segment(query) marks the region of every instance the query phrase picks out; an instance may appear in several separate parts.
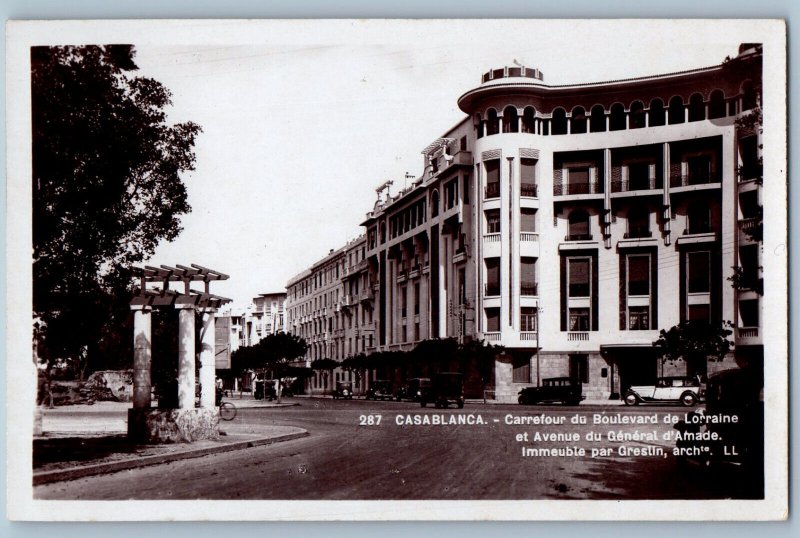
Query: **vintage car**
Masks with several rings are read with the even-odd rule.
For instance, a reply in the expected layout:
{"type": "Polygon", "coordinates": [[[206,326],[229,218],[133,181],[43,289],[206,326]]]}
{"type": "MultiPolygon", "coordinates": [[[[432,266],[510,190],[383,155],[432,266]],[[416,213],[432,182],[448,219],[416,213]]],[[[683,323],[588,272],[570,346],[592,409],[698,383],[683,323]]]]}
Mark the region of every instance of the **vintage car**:
{"type": "Polygon", "coordinates": [[[336,381],[336,387],[333,393],[333,399],[353,399],[353,393],[352,382],[348,381],[336,381]]]}
{"type": "Polygon", "coordinates": [[[383,400],[389,399],[390,400],[394,398],[392,382],[387,380],[376,380],[371,383],[366,393],[366,399],[383,400]]]}
{"type": "Polygon", "coordinates": [[[430,390],[421,392],[420,403],[422,407],[426,407],[428,403],[433,403],[436,408],[447,408],[450,403],[454,403],[459,408],[463,408],[465,403],[463,385],[463,374],[455,372],[444,372],[435,374],[431,379],[430,390]]]}
{"type": "Polygon", "coordinates": [[[430,386],[431,382],[430,378],[411,378],[402,386],[398,389],[395,395],[397,401],[405,400],[420,401],[424,393],[430,390],[430,386]]]}
{"type": "Polygon", "coordinates": [[[743,368],[723,371],[709,377],[707,384],[705,411],[700,410],[689,413],[673,427],[679,432],[676,436],[676,462],[681,467],[690,462],[700,464],[705,467],[719,467],[728,470],[739,470],[730,476],[750,494],[756,495],[763,494],[764,432],[763,374],[760,370],[743,368]]]}
{"type": "Polygon", "coordinates": [[[522,405],[529,405],[544,402],[560,402],[566,405],[578,405],[585,397],[582,393],[582,385],[568,377],[543,378],[541,386],[524,388],[518,394],[518,402],[522,405]]]}
{"type": "Polygon", "coordinates": [[[657,378],[655,385],[642,385],[632,386],[625,392],[624,399],[625,404],[630,406],[642,403],[679,403],[690,408],[705,399],[705,387],[699,377],[672,376],[657,378]]]}

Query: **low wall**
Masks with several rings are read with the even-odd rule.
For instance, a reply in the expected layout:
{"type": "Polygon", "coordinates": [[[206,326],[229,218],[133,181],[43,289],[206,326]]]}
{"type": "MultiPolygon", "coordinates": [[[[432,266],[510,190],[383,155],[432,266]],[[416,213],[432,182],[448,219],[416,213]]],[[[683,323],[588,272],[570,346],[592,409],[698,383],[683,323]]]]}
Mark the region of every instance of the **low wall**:
{"type": "Polygon", "coordinates": [[[135,408],[128,410],[128,438],[133,442],[145,444],[156,444],[183,443],[206,439],[217,439],[219,435],[219,417],[217,408],[171,409],[135,408]]]}

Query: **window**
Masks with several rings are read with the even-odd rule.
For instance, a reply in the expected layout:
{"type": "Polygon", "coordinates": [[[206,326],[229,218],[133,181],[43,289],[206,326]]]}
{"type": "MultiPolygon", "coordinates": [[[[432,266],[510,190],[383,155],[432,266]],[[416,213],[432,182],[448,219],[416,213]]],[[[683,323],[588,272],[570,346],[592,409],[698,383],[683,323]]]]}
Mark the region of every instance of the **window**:
{"type": "Polygon", "coordinates": [[[615,131],[622,130],[626,129],[626,118],[624,106],[620,103],[615,103],[610,110],[610,114],[609,127],[611,131],[615,131]]]}
{"type": "Polygon", "coordinates": [[[687,287],[688,293],[710,293],[710,252],[706,251],[699,251],[697,252],[689,252],[687,255],[687,287]]]}
{"type": "Polygon", "coordinates": [[[571,241],[582,240],[591,240],[592,238],[590,231],[589,216],[587,212],[583,210],[573,210],[569,216],[569,231],[567,239],[571,241]]]}
{"type": "Polygon", "coordinates": [[[572,298],[581,297],[590,297],[591,292],[590,275],[590,258],[568,258],[568,297],[572,298]]]}
{"type": "Polygon", "coordinates": [[[707,304],[693,304],[688,306],[688,310],[687,317],[688,321],[710,321],[710,306],[707,304]]]}
{"type": "Polygon", "coordinates": [[[497,113],[495,109],[489,109],[487,116],[487,124],[486,122],[487,135],[493,135],[499,133],[499,121],[497,113]]]}
{"type": "Polygon", "coordinates": [[[726,106],[724,94],[721,90],[713,90],[710,96],[708,115],[708,119],[716,119],[726,117],[726,106]]]}
{"type": "Polygon", "coordinates": [[[588,194],[590,191],[590,170],[588,166],[586,167],[574,167],[568,169],[568,194],[588,194]]]}
{"type": "Polygon", "coordinates": [[[513,370],[512,381],[515,383],[531,383],[531,373],[530,356],[525,353],[515,353],[513,356],[513,370]]]}
{"type": "Polygon", "coordinates": [[[521,307],[520,312],[520,330],[526,332],[532,331],[533,332],[537,331],[537,309],[533,307],[521,307]]]}
{"type": "Polygon", "coordinates": [[[628,265],[627,273],[628,277],[628,296],[649,296],[650,292],[650,255],[630,255],[627,257],[628,265]]]}
{"type": "Polygon", "coordinates": [[[522,158],[520,161],[520,172],[521,196],[536,197],[537,193],[536,188],[536,177],[535,172],[536,160],[527,158],[522,158]]]}
{"type": "Polygon", "coordinates": [[[535,133],[535,110],[531,107],[526,107],[523,113],[522,124],[522,133],[535,133]]]}
{"type": "Polygon", "coordinates": [[[700,93],[695,93],[690,97],[689,106],[689,121],[692,122],[705,120],[705,106],[703,97],[700,93]]]}
{"type": "Polygon", "coordinates": [[[633,207],[628,214],[628,231],[626,235],[627,238],[646,238],[651,236],[649,221],[649,213],[646,208],[638,207],[633,207]]]}
{"type": "MultiPolygon", "coordinates": [[[[520,232],[536,232],[536,210],[528,208],[521,208],[520,221],[520,232]]],[[[499,212],[498,214],[498,220],[499,218],[499,212]]]]}
{"type": "Polygon", "coordinates": [[[756,92],[752,82],[748,80],[743,84],[742,91],[742,110],[744,111],[753,109],[757,107],[757,101],[758,101],[756,92]]]}
{"type": "Polygon", "coordinates": [[[486,295],[493,296],[500,295],[500,289],[501,285],[500,278],[500,258],[489,258],[485,260],[487,278],[486,295]]]}
{"type": "Polygon", "coordinates": [[[743,300],[739,302],[740,320],[739,327],[759,327],[759,310],[758,299],[754,299],[752,300],[743,300]]]}
{"type": "Polygon", "coordinates": [[[486,308],[485,310],[487,321],[487,332],[500,332],[500,308],[486,308]]]}
{"type": "Polygon", "coordinates": [[[650,328],[649,323],[649,306],[629,306],[629,321],[628,330],[647,330],[650,328]]]}
{"type": "Polygon", "coordinates": [[[575,381],[582,383],[588,383],[589,379],[588,370],[588,357],[584,354],[575,354],[569,356],[570,378],[575,381]]]}
{"type": "Polygon", "coordinates": [[[685,119],[685,115],[684,106],[681,96],[675,96],[669,100],[668,121],[669,124],[677,124],[684,123],[685,119]]]}
{"type": "Polygon", "coordinates": [[[628,164],[628,176],[629,190],[645,190],[650,188],[650,162],[633,162],[628,164]]]}
{"type": "Polygon", "coordinates": [[[486,189],[486,198],[495,198],[499,197],[500,191],[499,187],[500,177],[500,161],[498,158],[493,160],[485,161],[486,175],[486,180],[487,184],[486,189]]]}
{"type": "Polygon", "coordinates": [[[487,233],[501,233],[500,220],[500,210],[489,210],[485,212],[487,223],[487,233]]]}
{"type": "Polygon", "coordinates": [[[407,290],[405,286],[400,288],[401,317],[405,319],[407,312],[407,290]]]}
{"type": "Polygon", "coordinates": [[[694,201],[687,207],[688,233],[693,234],[710,233],[710,209],[707,201],[694,201]]]}
{"type": "Polygon", "coordinates": [[[630,109],[629,123],[631,129],[645,128],[646,124],[646,117],[644,109],[644,104],[640,101],[636,101],[631,104],[630,109]]]}
{"type": "Polygon", "coordinates": [[[462,195],[464,204],[470,204],[470,175],[467,174],[463,176],[463,188],[462,195]]]}
{"type": "Polygon", "coordinates": [[[740,180],[754,179],[761,176],[758,153],[758,142],[756,136],[743,137],[739,141],[739,154],[741,162],[740,172],[740,180]]]}
{"type": "Polygon", "coordinates": [[[520,260],[520,277],[521,295],[528,296],[537,296],[536,270],[536,258],[522,257],[520,260]]]}
{"type": "Polygon", "coordinates": [[[689,185],[703,184],[711,182],[711,158],[707,155],[700,155],[687,158],[688,176],[689,185]]]}
{"type": "Polygon", "coordinates": [[[431,211],[432,217],[438,216],[439,212],[439,198],[438,191],[433,191],[431,198],[431,211]]]}
{"type": "Polygon", "coordinates": [[[420,284],[415,282],[414,287],[414,314],[419,316],[420,304],[420,284]]]}

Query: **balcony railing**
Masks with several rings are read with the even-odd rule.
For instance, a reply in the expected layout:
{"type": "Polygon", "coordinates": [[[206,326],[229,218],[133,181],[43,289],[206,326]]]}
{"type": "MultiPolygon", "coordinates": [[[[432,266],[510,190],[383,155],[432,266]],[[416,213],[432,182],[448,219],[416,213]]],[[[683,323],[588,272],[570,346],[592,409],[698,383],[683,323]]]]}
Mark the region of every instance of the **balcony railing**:
{"type": "Polygon", "coordinates": [[[520,187],[520,192],[521,196],[530,197],[537,197],[537,185],[528,183],[522,183],[520,187]]]}
{"type": "Polygon", "coordinates": [[[603,193],[603,187],[602,183],[598,181],[592,182],[584,182],[563,184],[559,183],[555,183],[553,187],[554,189],[554,196],[590,194],[599,194],[603,193]]]}
{"type": "Polygon", "coordinates": [[[741,231],[748,233],[752,233],[757,229],[760,224],[760,219],[754,217],[739,219],[739,227],[741,231]]]}
{"type": "Polygon", "coordinates": [[[672,188],[715,183],[720,182],[716,175],[710,172],[688,173],[690,174],[672,175],[670,178],[670,186],[672,188]]]}
{"type": "Polygon", "coordinates": [[[520,334],[520,339],[523,341],[533,341],[537,340],[538,334],[537,336],[537,331],[522,331],[520,334]]]}
{"type": "Polygon", "coordinates": [[[520,292],[522,296],[537,296],[537,284],[522,284],[520,288],[520,292]]]}
{"type": "Polygon", "coordinates": [[[499,183],[488,183],[485,188],[485,199],[494,198],[498,198],[500,195],[500,187],[499,183]]]}
{"type": "Polygon", "coordinates": [[[491,342],[494,341],[499,341],[501,338],[501,333],[499,332],[485,332],[484,335],[486,340],[491,342]]]}
{"type": "Polygon", "coordinates": [[[617,180],[611,182],[611,193],[622,192],[626,192],[644,190],[651,190],[661,188],[657,185],[656,178],[650,178],[631,180],[617,180]]]}
{"type": "Polygon", "coordinates": [[[759,333],[759,327],[747,327],[745,328],[738,328],[738,336],[741,338],[754,338],[758,337],[759,333]]]}
{"type": "Polygon", "coordinates": [[[488,243],[499,242],[501,241],[501,234],[499,233],[489,233],[484,235],[484,242],[488,243]]]}
{"type": "Polygon", "coordinates": [[[594,238],[592,234],[570,234],[565,237],[565,241],[590,241],[594,238]]]}
{"type": "Polygon", "coordinates": [[[568,341],[589,341],[589,333],[582,331],[578,332],[572,331],[567,333],[567,337],[568,341]]]}
{"type": "Polygon", "coordinates": [[[520,232],[520,241],[527,242],[538,242],[539,237],[538,233],[532,232],[520,232]]]}

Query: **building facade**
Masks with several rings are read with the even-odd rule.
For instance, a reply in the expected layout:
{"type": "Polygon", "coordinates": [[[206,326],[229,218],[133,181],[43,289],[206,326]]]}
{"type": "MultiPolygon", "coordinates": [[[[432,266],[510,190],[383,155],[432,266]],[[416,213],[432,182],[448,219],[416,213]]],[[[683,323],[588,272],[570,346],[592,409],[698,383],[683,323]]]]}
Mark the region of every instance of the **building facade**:
{"type": "Polygon", "coordinates": [[[539,70],[517,66],[494,69],[482,75],[480,84],[457,99],[466,118],[424,149],[424,172],[411,186],[392,196],[385,184],[362,225],[367,229],[355,277],[333,278],[332,266],[344,272],[348,247],[338,250],[289,283],[289,299],[302,313],[289,314],[303,336],[316,344],[312,355],[339,359],[363,351],[409,349],[422,340],[434,338],[482,339],[506,348],[498,358],[488,393],[500,401],[515,401],[519,390],[549,377],[568,376],[581,382],[588,398],[616,398],[630,385],[653,382],[657,376],[705,374],[763,360],[761,333],[761,151],[760,128],[761,46],[745,43],[736,57],[707,68],[610,82],[547,86],[539,70]],[[662,361],[653,350],[660,331],[689,320],[732,321],[736,349],[721,361],[662,361]],[[361,312],[371,312],[359,329],[374,337],[353,348],[335,344],[329,332],[336,329],[337,311],[326,313],[327,304],[337,304],[337,288],[349,305],[355,281],[361,312]]]}

